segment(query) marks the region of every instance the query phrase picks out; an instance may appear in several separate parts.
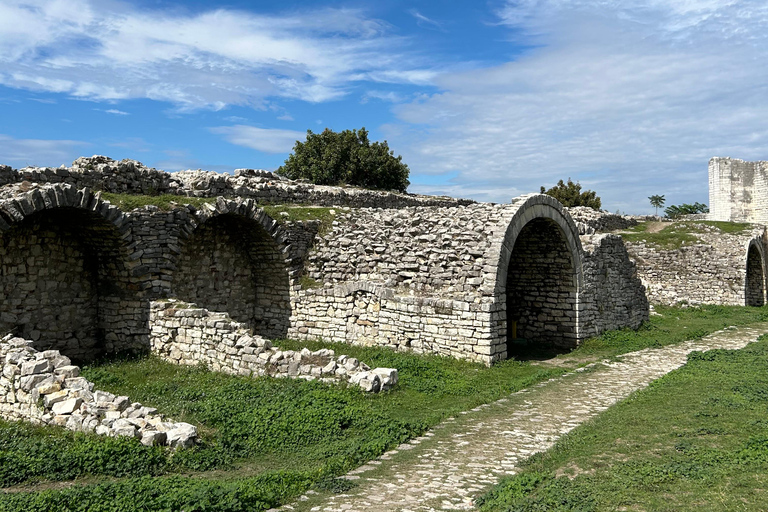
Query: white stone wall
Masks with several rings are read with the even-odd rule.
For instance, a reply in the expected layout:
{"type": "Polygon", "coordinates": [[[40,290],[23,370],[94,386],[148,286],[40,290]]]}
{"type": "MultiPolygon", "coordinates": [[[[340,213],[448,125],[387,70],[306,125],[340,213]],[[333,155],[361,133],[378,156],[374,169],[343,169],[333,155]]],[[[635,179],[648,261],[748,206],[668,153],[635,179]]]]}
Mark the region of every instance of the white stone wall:
{"type": "Polygon", "coordinates": [[[715,157],[709,161],[709,203],[710,213],[708,218],[712,220],[742,222],[768,223],[768,162],[764,161],[749,162],[737,159],[715,157]]]}

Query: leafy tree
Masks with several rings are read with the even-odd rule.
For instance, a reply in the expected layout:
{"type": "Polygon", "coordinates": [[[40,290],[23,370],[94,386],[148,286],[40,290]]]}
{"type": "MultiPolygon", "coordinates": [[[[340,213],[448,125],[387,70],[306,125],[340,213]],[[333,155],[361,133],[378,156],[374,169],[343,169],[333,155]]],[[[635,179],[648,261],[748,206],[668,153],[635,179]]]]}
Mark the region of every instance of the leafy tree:
{"type": "Polygon", "coordinates": [[[651,206],[655,207],[656,211],[655,215],[658,215],[658,208],[663,206],[665,202],[665,196],[663,195],[654,195],[647,197],[650,201],[651,206]]]}
{"type": "Polygon", "coordinates": [[[549,195],[555,198],[566,207],[581,206],[586,206],[594,209],[599,210],[601,206],[601,200],[594,191],[588,190],[581,192],[581,186],[578,182],[574,183],[569,177],[567,184],[560,180],[557,185],[547,190],[541,185],[541,193],[549,195]]]}
{"type": "Polygon", "coordinates": [[[368,132],[364,127],[359,130],[345,130],[337,133],[327,128],[319,135],[308,129],[306,142],[297,141],[291,154],[285,162],[276,172],[291,179],[305,179],[313,183],[323,185],[338,185],[345,184],[374,189],[396,190],[404,193],[409,184],[409,169],[400,156],[394,156],[386,141],[371,143],[368,138],[368,132]]]}
{"type": "Polygon", "coordinates": [[[672,205],[664,210],[666,217],[671,218],[677,218],[683,215],[706,213],[709,213],[709,207],[705,204],[696,202],[692,204],[672,205]]]}

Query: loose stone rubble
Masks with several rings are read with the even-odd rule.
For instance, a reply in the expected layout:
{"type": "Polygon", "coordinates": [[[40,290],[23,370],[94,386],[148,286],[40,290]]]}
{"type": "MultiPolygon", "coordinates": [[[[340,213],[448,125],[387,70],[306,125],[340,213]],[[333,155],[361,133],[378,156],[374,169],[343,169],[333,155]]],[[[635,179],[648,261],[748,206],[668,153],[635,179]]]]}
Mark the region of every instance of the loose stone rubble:
{"type": "Polygon", "coordinates": [[[234,171],[234,175],[198,170],[190,170],[171,173],[147,167],[135,160],[125,159],[119,162],[105,156],[81,157],[74,161],[71,167],[31,167],[15,170],[7,166],[0,166],[0,186],[25,182],[69,184],[78,188],[86,187],[107,192],[153,195],[164,194],[198,197],[233,197],[252,198],[262,203],[279,203],[288,202],[330,206],[335,205],[390,207],[470,204],[475,201],[446,197],[424,196],[346,187],[321,186],[289,180],[265,170],[239,169],[234,171]]]}
{"type": "Polygon", "coordinates": [[[0,379],[0,415],[7,419],[16,420],[21,419],[41,424],[61,426],[74,431],[93,432],[100,435],[130,437],[138,440],[145,445],[165,445],[176,448],[185,448],[193,446],[197,439],[197,428],[190,424],[166,419],[154,409],[132,401],[126,396],[116,396],[110,393],[94,389],[94,384],[80,376],[80,368],[71,364],[70,359],[56,350],[38,351],[32,348],[33,342],[9,335],[0,340],[0,360],[3,364],[0,379]]]}
{"type": "Polygon", "coordinates": [[[171,299],[167,301],[156,301],[151,304],[151,344],[153,352],[174,363],[192,365],[203,363],[213,370],[237,375],[252,376],[295,377],[311,380],[318,379],[328,383],[343,380],[360,387],[363,391],[376,393],[389,390],[397,383],[398,373],[395,368],[372,368],[356,359],[345,355],[336,356],[333,350],[323,349],[313,352],[305,348],[300,351],[281,350],[272,346],[269,340],[253,335],[241,324],[232,320],[228,314],[212,312],[193,304],[171,299]]]}
{"type": "Polygon", "coordinates": [[[637,217],[614,214],[602,210],[598,210],[588,207],[567,207],[565,209],[575,222],[580,235],[586,235],[622,229],[637,225],[638,221],[637,217]]]}

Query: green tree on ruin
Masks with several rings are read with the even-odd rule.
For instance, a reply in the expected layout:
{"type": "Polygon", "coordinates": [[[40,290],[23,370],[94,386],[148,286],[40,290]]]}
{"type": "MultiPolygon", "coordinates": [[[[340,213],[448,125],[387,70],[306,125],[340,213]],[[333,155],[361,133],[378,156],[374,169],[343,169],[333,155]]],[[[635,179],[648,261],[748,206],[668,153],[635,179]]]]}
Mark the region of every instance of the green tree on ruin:
{"type": "Polygon", "coordinates": [[[589,207],[598,210],[601,208],[601,199],[597,196],[595,191],[587,190],[581,191],[582,188],[579,182],[574,183],[569,177],[567,184],[560,180],[557,185],[547,190],[542,185],[540,191],[543,194],[550,195],[556,199],[566,207],[583,206],[589,207]]]}
{"type": "Polygon", "coordinates": [[[325,185],[351,185],[374,189],[393,190],[405,192],[409,184],[409,169],[400,156],[395,156],[388,146],[387,141],[370,143],[368,132],[364,127],[359,130],[345,130],[337,133],[327,128],[318,134],[308,130],[306,141],[296,141],[292,153],[281,167],[276,170],[278,174],[291,179],[304,179],[316,184],[325,185]]]}
{"type": "Polygon", "coordinates": [[[663,207],[663,206],[665,202],[665,196],[663,195],[653,195],[648,197],[648,198],[650,202],[651,206],[655,207],[655,215],[658,215],[658,208],[663,207]]]}

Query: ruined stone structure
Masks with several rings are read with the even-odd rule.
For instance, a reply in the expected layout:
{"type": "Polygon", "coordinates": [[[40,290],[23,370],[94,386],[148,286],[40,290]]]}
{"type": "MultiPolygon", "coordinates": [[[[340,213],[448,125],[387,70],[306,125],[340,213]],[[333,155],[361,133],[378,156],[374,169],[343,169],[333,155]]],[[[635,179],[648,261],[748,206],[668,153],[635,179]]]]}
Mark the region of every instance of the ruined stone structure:
{"type": "Polygon", "coordinates": [[[305,267],[308,277],[322,284],[320,288],[300,290],[294,300],[294,314],[290,336],[300,338],[322,338],[357,343],[382,345],[445,354],[489,363],[508,357],[508,344],[514,337],[565,348],[574,348],[580,340],[608,329],[638,325],[647,317],[648,303],[618,236],[603,237],[585,251],[574,223],[560,204],[549,196],[535,194],[520,197],[505,205],[479,204],[447,208],[353,209],[339,215],[332,232],[319,237],[305,267]]]}
{"type": "Polygon", "coordinates": [[[768,162],[764,161],[749,162],[742,160],[729,158],[713,157],[709,163],[709,204],[710,212],[708,216],[710,220],[741,222],[768,223],[768,162]]]}
{"type": "Polygon", "coordinates": [[[662,249],[644,242],[625,242],[627,250],[636,264],[650,302],[660,304],[673,305],[677,303],[761,306],[765,304],[766,286],[766,240],[765,226],[754,225],[738,233],[722,233],[716,227],[692,222],[698,229],[697,242],[674,249],[662,249]]]}
{"type": "Polygon", "coordinates": [[[9,300],[3,301],[0,328],[45,344],[40,349],[60,349],[80,360],[106,352],[150,347],[150,301],[172,297],[230,317],[257,335],[271,339],[289,336],[375,344],[457,356],[489,364],[508,356],[506,339],[514,337],[565,348],[575,347],[582,338],[613,328],[639,325],[647,315],[647,303],[633,267],[617,237],[585,238],[586,250],[568,213],[553,199],[540,195],[522,196],[509,205],[474,204],[470,201],[313,186],[280,180],[266,172],[244,171],[233,177],[197,172],[166,174],[130,161],[116,162],[100,157],[77,160],[72,168],[4,170],[0,177],[10,183],[0,190],[0,226],[3,235],[1,278],[9,300]],[[100,189],[133,193],[168,192],[178,195],[205,195],[211,191],[199,189],[200,180],[224,196],[198,209],[185,205],[166,212],[151,206],[125,213],[106,203],[92,190],[68,185],[92,184],[100,189]],[[318,234],[318,222],[279,223],[260,210],[258,201],[287,195],[298,201],[311,197],[341,205],[332,231],[318,234]]]}

